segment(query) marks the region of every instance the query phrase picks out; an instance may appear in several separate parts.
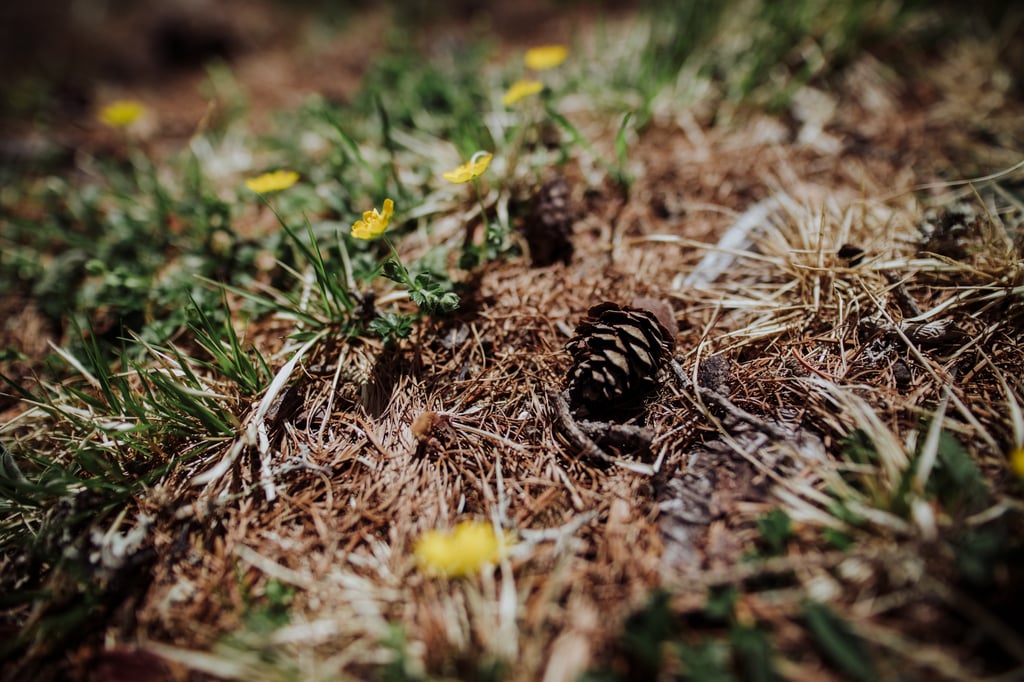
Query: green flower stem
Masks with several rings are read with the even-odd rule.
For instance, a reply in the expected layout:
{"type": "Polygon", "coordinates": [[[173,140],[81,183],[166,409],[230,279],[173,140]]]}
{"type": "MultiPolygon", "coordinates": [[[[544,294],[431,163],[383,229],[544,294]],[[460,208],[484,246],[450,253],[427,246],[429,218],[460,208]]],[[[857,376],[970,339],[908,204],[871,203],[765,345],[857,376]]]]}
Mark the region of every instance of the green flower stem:
{"type": "Polygon", "coordinates": [[[530,97],[530,101],[523,104],[517,111],[519,119],[509,146],[509,152],[507,156],[507,168],[506,177],[510,178],[515,177],[515,170],[518,164],[530,132],[536,132],[539,141],[539,126],[542,119],[541,110],[538,101],[546,96],[543,92],[530,97]]]}
{"type": "Polygon", "coordinates": [[[500,248],[504,240],[504,236],[507,231],[504,226],[499,224],[500,231],[494,229],[491,222],[488,218],[483,196],[479,183],[479,177],[472,179],[472,181],[481,212],[481,217],[484,223],[484,252],[488,259],[492,257],[488,250],[494,241],[499,241],[494,244],[496,253],[500,248]]]}
{"type": "Polygon", "coordinates": [[[387,236],[382,237],[389,250],[391,255],[390,260],[397,266],[395,272],[398,281],[411,289],[416,287],[410,276],[408,270],[404,265],[401,260],[393,243],[387,236]]]}
{"type": "Polygon", "coordinates": [[[459,304],[458,296],[453,292],[445,291],[443,286],[424,273],[414,278],[402,262],[393,244],[385,237],[386,241],[391,252],[391,256],[385,263],[383,273],[385,277],[408,287],[409,298],[419,307],[421,311],[429,315],[450,312],[456,309],[459,304]]]}

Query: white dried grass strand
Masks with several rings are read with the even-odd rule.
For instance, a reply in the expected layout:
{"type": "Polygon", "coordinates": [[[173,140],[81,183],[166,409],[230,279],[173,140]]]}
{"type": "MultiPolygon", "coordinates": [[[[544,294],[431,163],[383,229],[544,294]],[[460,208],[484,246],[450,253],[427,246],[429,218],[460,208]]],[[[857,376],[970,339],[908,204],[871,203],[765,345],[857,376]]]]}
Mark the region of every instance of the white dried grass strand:
{"type": "MultiPolygon", "coordinates": [[[[259,404],[254,414],[248,419],[243,429],[243,435],[239,436],[225,455],[214,467],[193,477],[192,484],[197,486],[208,485],[221,478],[237,459],[245,445],[256,445],[260,443],[258,430],[275,399],[286,385],[299,361],[323,336],[325,332],[321,332],[309,340],[295,352],[290,360],[278,371],[259,404]]],[[[276,491],[265,487],[266,493],[276,495],[276,491]]]]}
{"type": "Polygon", "coordinates": [[[234,553],[245,562],[272,578],[307,590],[315,587],[311,580],[305,575],[295,570],[282,565],[262,555],[246,545],[239,544],[234,549],[234,553]]]}
{"type": "Polygon", "coordinates": [[[939,443],[946,411],[949,402],[950,390],[948,386],[943,386],[943,396],[933,416],[922,447],[915,474],[915,485],[918,493],[923,493],[929,477],[938,457],[939,443]]]}
{"type": "Polygon", "coordinates": [[[998,381],[1005,400],[1010,418],[1014,441],[1014,448],[1024,447],[1024,414],[1021,407],[1021,397],[1009,386],[1004,373],[991,360],[988,355],[981,352],[983,358],[998,381]]]}
{"type": "Polygon", "coordinates": [[[191,670],[211,675],[223,679],[233,680],[245,678],[251,671],[248,665],[242,661],[211,653],[148,641],[142,645],[141,649],[168,661],[180,664],[191,670]]]}
{"type": "Polygon", "coordinates": [[[101,390],[101,383],[88,371],[80,361],[69,352],[53,343],[49,339],[47,342],[51,349],[55,352],[66,362],[85,378],[88,383],[96,390],[101,390]]]}
{"type": "Polygon", "coordinates": [[[862,430],[872,442],[881,461],[886,483],[894,493],[898,487],[903,474],[910,463],[903,446],[866,400],[852,391],[816,377],[812,377],[804,380],[809,388],[817,389],[825,399],[835,405],[851,421],[855,428],[862,430]]]}
{"type": "Polygon", "coordinates": [[[778,198],[770,198],[757,203],[739,216],[720,238],[714,251],[707,253],[682,283],[683,288],[702,287],[711,283],[731,267],[735,259],[734,253],[747,251],[752,244],[754,234],[767,223],[771,215],[781,206],[778,198]]]}

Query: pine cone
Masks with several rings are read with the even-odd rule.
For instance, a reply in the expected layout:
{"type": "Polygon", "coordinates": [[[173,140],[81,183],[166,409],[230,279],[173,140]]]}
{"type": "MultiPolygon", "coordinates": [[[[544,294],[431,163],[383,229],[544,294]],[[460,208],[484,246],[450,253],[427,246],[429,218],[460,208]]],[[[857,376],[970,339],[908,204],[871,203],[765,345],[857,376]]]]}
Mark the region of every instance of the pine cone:
{"type": "Polygon", "coordinates": [[[635,406],[644,395],[656,386],[658,372],[670,357],[674,347],[674,336],[658,319],[654,313],[645,309],[605,302],[591,308],[578,327],[575,335],[566,346],[574,361],[568,375],[569,396],[572,404],[596,413],[635,406]]]}
{"type": "Polygon", "coordinates": [[[529,245],[532,263],[536,266],[546,266],[558,262],[568,263],[573,253],[572,236],[572,227],[575,217],[571,201],[571,189],[567,181],[561,176],[556,176],[541,186],[533,199],[531,212],[523,227],[524,235],[529,245]]]}

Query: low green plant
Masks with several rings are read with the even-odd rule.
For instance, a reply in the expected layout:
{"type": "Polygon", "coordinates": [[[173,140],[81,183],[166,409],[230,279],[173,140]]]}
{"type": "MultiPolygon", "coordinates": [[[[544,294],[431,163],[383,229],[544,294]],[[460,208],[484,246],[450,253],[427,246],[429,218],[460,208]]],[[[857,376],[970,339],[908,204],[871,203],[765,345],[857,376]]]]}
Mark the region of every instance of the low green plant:
{"type": "Polygon", "coordinates": [[[928,479],[925,492],[938,500],[948,512],[960,516],[980,511],[990,499],[990,492],[979,467],[960,441],[949,430],[942,429],[939,434],[939,440],[937,446],[937,463],[928,479]]]}
{"type": "Polygon", "coordinates": [[[374,678],[386,682],[416,682],[427,678],[418,670],[414,660],[408,650],[408,638],[402,626],[396,622],[388,625],[388,630],[381,643],[390,654],[390,660],[383,664],[375,671],[374,678]]]}
{"type": "Polygon", "coordinates": [[[375,61],[364,78],[367,85],[353,101],[353,112],[361,118],[367,119],[382,114],[381,102],[385,102],[389,127],[418,131],[436,138],[450,141],[466,156],[476,149],[492,148],[495,143],[479,114],[485,110],[489,89],[481,67],[490,50],[486,42],[480,41],[467,44],[445,60],[424,60],[418,52],[395,35],[388,51],[375,61]]]}
{"type": "Polygon", "coordinates": [[[820,652],[833,666],[849,679],[865,682],[878,679],[878,673],[873,664],[873,660],[862,639],[855,634],[850,626],[829,607],[819,602],[808,600],[802,605],[802,615],[807,628],[820,652]]]}
{"type": "Polygon", "coordinates": [[[290,608],[296,593],[295,588],[280,581],[272,578],[266,582],[261,599],[254,597],[249,590],[243,590],[243,594],[246,604],[244,619],[248,628],[256,634],[268,634],[291,622],[290,608]]]}
{"type": "Polygon", "coordinates": [[[187,324],[195,341],[209,353],[211,361],[197,361],[198,365],[210,372],[217,374],[233,382],[238,388],[242,395],[253,397],[262,392],[272,378],[272,372],[266,360],[258,350],[251,345],[244,348],[231,322],[230,309],[225,295],[223,301],[224,314],[219,321],[211,317],[200,304],[193,301],[194,319],[187,324]]]}
{"type": "Polygon", "coordinates": [[[631,614],[624,623],[617,650],[620,660],[616,665],[587,671],[580,679],[590,682],[609,682],[626,679],[657,679],[669,675],[676,679],[710,682],[739,679],[771,681],[780,679],[774,660],[775,653],[769,633],[753,624],[743,622],[735,615],[740,592],[732,586],[710,591],[704,611],[695,617],[705,619],[709,627],[702,628],[702,636],[689,628],[687,621],[671,609],[671,593],[661,590],[652,593],[644,607],[631,614]]]}
{"type": "Polygon", "coordinates": [[[770,557],[784,554],[786,545],[792,534],[792,526],[790,518],[783,509],[772,509],[757,519],[757,527],[760,532],[762,541],[770,557]]]}

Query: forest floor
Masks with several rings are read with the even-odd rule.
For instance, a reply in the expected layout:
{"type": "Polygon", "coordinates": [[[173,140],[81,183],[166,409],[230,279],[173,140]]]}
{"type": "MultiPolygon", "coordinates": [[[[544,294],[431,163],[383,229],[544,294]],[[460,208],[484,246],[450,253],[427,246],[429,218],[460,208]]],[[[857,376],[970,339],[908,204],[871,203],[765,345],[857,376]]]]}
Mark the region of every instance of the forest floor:
{"type": "Polygon", "coordinates": [[[51,77],[9,89],[3,125],[0,248],[0,632],[4,679],[594,679],[1010,679],[1024,672],[1024,638],[1012,623],[1024,602],[1024,348],[1024,99],[1021,13],[995,4],[969,19],[932,9],[802,1],[782,12],[763,2],[638,7],[532,2],[423,19],[418,3],[332,14],[252,2],[194,3],[193,14],[127,13],[104,35],[70,33],[67,57],[83,59],[74,88],[51,77]],[[674,348],[644,377],[653,387],[630,404],[593,416],[566,387],[592,382],[565,349],[591,308],[604,302],[661,312],[674,348]],[[396,208],[386,232],[367,241],[350,235],[353,223],[389,198],[396,208]],[[564,62],[524,67],[524,53],[543,45],[566,45],[564,62]],[[494,155],[464,184],[443,177],[480,151],[494,155]],[[251,189],[245,182],[273,170],[297,173],[276,188],[251,189]],[[121,121],[96,115],[117,99],[140,105],[121,121]],[[516,80],[539,83],[543,90],[507,101],[516,80]]]}

